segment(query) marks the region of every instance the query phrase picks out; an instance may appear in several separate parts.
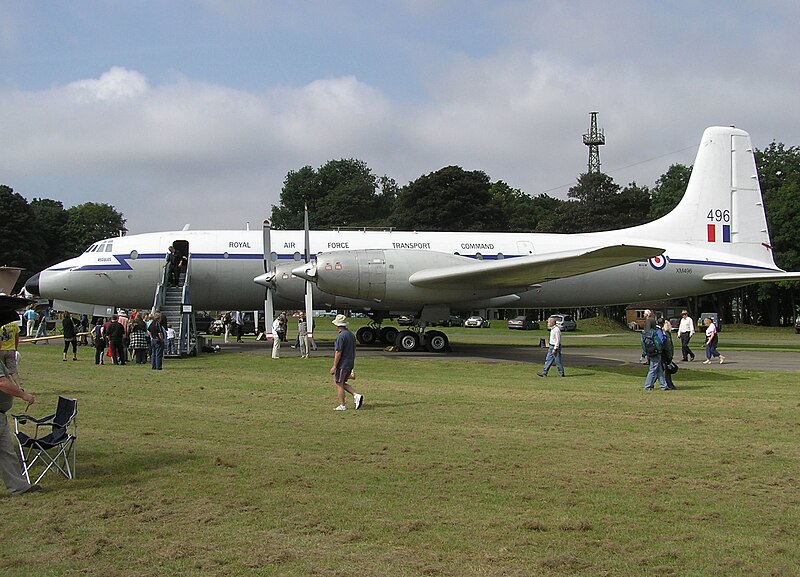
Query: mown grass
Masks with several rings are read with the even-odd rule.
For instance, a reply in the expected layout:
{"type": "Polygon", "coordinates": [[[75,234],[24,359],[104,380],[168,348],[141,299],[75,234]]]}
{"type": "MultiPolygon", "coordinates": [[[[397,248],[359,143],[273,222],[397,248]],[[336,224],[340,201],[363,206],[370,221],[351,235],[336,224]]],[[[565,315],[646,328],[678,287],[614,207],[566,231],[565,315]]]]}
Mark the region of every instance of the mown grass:
{"type": "Polygon", "coordinates": [[[362,410],[334,413],[335,395],[327,373],[331,356],[274,361],[261,354],[227,353],[169,362],[160,374],[143,367],[96,367],[87,359],[63,364],[55,346],[26,346],[20,367],[27,386],[39,396],[32,414],[49,412],[59,393],[79,398],[78,479],[45,478],[45,493],[2,500],[0,575],[116,576],[195,575],[588,575],[797,575],[800,528],[800,398],[797,373],[738,371],[681,371],[677,393],[642,393],[643,367],[575,368],[565,379],[534,377],[540,363],[483,363],[405,358],[360,358],[355,385],[367,398],[362,410]]]}

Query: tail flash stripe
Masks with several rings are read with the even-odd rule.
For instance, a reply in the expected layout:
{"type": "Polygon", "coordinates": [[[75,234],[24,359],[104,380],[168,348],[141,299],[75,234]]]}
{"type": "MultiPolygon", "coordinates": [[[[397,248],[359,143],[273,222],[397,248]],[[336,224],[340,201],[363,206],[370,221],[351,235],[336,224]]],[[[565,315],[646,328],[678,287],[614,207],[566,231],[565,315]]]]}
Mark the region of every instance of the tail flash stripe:
{"type": "Polygon", "coordinates": [[[716,234],[715,225],[713,224],[708,224],[707,227],[707,241],[710,242],[715,242],[716,240],[716,234]]]}
{"type": "Polygon", "coordinates": [[[731,234],[730,225],[722,225],[722,233],[723,237],[722,239],[724,243],[730,243],[731,241],[731,234]]]}

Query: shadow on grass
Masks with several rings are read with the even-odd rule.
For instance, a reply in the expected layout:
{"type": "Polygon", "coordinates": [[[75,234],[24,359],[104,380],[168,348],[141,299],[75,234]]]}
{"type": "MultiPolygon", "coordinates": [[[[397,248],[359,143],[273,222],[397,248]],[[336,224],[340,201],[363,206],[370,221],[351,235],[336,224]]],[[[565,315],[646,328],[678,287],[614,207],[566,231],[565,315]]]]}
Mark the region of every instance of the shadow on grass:
{"type": "MultiPolygon", "coordinates": [[[[682,383],[690,382],[699,385],[691,388],[703,388],[707,386],[713,386],[715,383],[729,381],[738,381],[749,378],[738,373],[715,371],[712,369],[706,369],[684,370],[682,367],[673,377],[677,387],[682,383]]],[[[589,366],[585,368],[595,372],[630,377],[641,377],[643,380],[647,373],[647,365],[624,365],[622,366],[589,366]]],[[[680,388],[690,388],[685,386],[680,388]]]]}
{"type": "Polygon", "coordinates": [[[110,483],[117,485],[122,485],[130,483],[136,478],[140,478],[145,473],[162,469],[173,470],[183,464],[201,459],[196,455],[163,450],[149,450],[142,452],[133,451],[122,453],[109,454],[84,450],[80,453],[80,447],[77,457],[78,477],[84,485],[89,487],[106,486],[110,483]]]}

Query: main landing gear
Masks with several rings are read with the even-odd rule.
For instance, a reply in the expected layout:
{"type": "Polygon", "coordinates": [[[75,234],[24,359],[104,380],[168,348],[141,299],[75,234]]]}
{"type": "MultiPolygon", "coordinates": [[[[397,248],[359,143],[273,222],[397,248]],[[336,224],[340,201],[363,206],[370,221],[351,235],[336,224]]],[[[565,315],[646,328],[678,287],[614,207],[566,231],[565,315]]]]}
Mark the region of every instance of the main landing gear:
{"type": "Polygon", "coordinates": [[[441,353],[449,350],[449,340],[446,334],[437,330],[426,331],[417,327],[412,330],[406,329],[401,331],[392,326],[381,327],[379,323],[374,322],[369,325],[361,328],[356,332],[356,338],[361,345],[373,345],[379,342],[385,346],[394,345],[401,351],[408,352],[417,351],[424,347],[426,351],[441,353]]]}

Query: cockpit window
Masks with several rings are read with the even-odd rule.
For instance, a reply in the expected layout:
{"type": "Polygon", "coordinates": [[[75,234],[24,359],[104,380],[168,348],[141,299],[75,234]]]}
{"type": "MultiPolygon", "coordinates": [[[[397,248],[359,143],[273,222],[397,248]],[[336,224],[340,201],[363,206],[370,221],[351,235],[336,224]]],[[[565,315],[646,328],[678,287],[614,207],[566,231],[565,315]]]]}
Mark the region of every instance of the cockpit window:
{"type": "Polygon", "coordinates": [[[112,252],[113,248],[113,241],[102,241],[93,244],[86,249],[83,253],[104,252],[112,252]]]}

